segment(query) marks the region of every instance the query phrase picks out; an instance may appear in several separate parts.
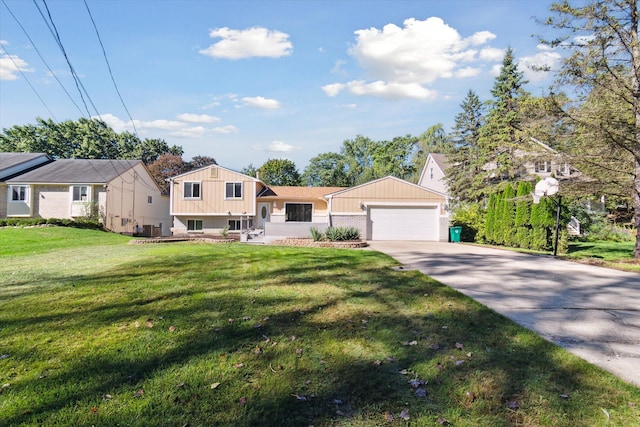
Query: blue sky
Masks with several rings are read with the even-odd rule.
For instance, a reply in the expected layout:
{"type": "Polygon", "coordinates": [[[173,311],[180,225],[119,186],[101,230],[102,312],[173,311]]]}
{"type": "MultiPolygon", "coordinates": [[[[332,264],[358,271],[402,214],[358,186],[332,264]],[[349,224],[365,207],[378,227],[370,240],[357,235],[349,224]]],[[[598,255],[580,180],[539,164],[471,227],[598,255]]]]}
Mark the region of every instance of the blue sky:
{"type": "MultiPolygon", "coordinates": [[[[87,0],[120,92],[141,138],[160,138],[184,148],[185,161],[196,155],[212,156],[223,166],[238,170],[250,164],[259,166],[270,158],[290,158],[301,172],[312,157],[324,152],[339,151],[343,141],[361,135],[377,140],[389,140],[397,136],[418,135],[439,122],[449,130],[468,90],[473,90],[486,101],[506,48],[511,47],[529,82],[526,89],[541,96],[550,83],[549,77],[528,69],[531,64],[557,66],[560,54],[540,47],[536,35],[548,35],[550,30],[534,21],[548,16],[550,0],[438,0],[424,1],[342,0],[253,1],[87,0]]],[[[35,123],[36,116],[60,121],[98,115],[117,131],[132,130],[131,121],[114,87],[90,17],[83,0],[50,0],[46,2],[67,55],[96,109],[87,101],[89,112],[85,109],[65,59],[33,1],[0,0],[0,128],[35,123]]],[[[45,14],[43,0],[36,0],[45,14]]]]}

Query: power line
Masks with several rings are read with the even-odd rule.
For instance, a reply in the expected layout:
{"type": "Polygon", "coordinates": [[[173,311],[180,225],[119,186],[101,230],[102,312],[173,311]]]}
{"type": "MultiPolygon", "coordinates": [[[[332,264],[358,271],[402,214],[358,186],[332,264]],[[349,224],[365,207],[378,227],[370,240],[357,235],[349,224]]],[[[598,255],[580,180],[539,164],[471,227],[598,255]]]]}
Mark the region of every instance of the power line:
{"type": "Polygon", "coordinates": [[[11,61],[14,65],[16,69],[22,76],[30,87],[41,102],[51,115],[56,121],[55,116],[49,108],[48,106],[35,88],[31,83],[27,77],[23,72],[21,68],[15,61],[12,55],[9,54],[4,46],[1,43],[0,46],[5,54],[11,61]]]}
{"type": "Polygon", "coordinates": [[[63,55],[68,65],[76,86],[89,117],[92,115],[85,100],[85,94],[96,114],[100,117],[100,114],[79,77],[74,69],[63,45],[60,36],[49,9],[46,0],[42,0],[48,15],[48,21],[47,19],[35,0],[33,1],[55,40],[63,55]]]}
{"type": "Polygon", "coordinates": [[[94,20],[91,12],[86,0],[84,0],[84,3],[94,28],[97,37],[101,47],[102,51],[108,70],[110,76],[113,83],[114,87],[123,106],[131,122],[135,134],[139,138],[135,124],[133,119],[125,103],[117,85],[114,76],[102,41],[96,24],[94,20]]]}
{"type": "Polygon", "coordinates": [[[1,0],[3,4],[13,18],[26,36],[42,61],[68,97],[77,109],[81,115],[85,115],[84,114],[76,102],[46,61],[38,48],[24,27],[6,3],[5,0],[1,0]]]}

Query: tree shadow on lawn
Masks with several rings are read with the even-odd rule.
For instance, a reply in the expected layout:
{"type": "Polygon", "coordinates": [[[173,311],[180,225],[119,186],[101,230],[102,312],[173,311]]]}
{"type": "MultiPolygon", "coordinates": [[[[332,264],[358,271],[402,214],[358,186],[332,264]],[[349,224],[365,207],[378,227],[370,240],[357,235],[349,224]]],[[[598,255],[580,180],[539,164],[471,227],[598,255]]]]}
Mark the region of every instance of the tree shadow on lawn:
{"type": "MultiPolygon", "coordinates": [[[[384,423],[384,412],[396,415],[407,409],[413,418],[434,423],[439,416],[473,420],[488,416],[492,423],[546,424],[536,416],[544,399],[545,416],[555,413],[561,426],[567,413],[590,401],[560,398],[560,394],[602,397],[606,391],[594,388],[589,377],[603,374],[569,357],[570,363],[558,362],[558,348],[451,289],[414,272],[395,272],[389,268],[389,259],[377,255],[350,257],[347,250],[339,260],[320,251],[296,253],[295,267],[280,268],[277,262],[260,270],[259,279],[252,270],[244,274],[222,263],[212,279],[196,285],[181,280],[167,290],[155,283],[145,294],[144,283],[135,290],[141,294],[130,300],[91,305],[57,315],[29,313],[14,328],[58,321],[63,317],[72,317],[60,334],[76,330],[91,336],[93,329],[104,328],[117,335],[119,325],[127,325],[120,344],[83,354],[72,354],[61,367],[42,380],[35,375],[12,384],[10,392],[44,396],[37,402],[27,402],[4,421],[9,425],[24,423],[54,423],[148,425],[187,423],[191,425],[326,425],[346,423],[384,423]],[[286,291],[293,286],[320,286],[329,282],[341,291],[310,296],[260,293],[255,286],[265,282],[286,291]],[[152,328],[132,326],[133,321],[150,316],[155,324],[152,328]],[[425,396],[408,382],[418,379],[425,396]],[[336,265],[352,267],[335,275],[336,265]],[[219,391],[209,388],[212,382],[222,382],[219,391]],[[50,387],[57,387],[65,392],[52,393],[50,387]],[[145,390],[136,398],[136,390],[145,390]]],[[[78,294],[116,282],[133,283],[171,275],[176,266],[163,259],[150,260],[143,271],[119,268],[96,276],[70,277],[78,294]]],[[[194,268],[212,257],[206,255],[186,257],[194,268]]],[[[252,253],[252,262],[269,263],[267,253],[252,253]]]]}

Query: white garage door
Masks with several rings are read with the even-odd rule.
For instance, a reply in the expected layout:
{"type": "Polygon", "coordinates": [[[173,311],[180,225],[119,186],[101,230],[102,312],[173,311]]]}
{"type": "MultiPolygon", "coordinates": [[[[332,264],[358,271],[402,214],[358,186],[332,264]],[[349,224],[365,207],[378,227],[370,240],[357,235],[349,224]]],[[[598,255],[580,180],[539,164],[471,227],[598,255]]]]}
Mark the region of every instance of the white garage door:
{"type": "Polygon", "coordinates": [[[436,207],[372,207],[369,209],[368,228],[369,240],[403,240],[426,241],[438,241],[439,219],[436,207]]]}

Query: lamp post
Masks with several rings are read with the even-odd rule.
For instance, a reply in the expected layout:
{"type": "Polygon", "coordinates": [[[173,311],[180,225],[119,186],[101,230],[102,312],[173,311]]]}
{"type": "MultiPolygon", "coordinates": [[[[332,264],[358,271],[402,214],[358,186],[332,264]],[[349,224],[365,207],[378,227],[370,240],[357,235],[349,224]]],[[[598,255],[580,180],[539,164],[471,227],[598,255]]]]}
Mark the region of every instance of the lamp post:
{"type": "Polygon", "coordinates": [[[561,206],[562,196],[558,194],[557,200],[551,197],[559,191],[559,183],[557,179],[551,177],[547,177],[536,184],[534,192],[532,194],[534,204],[538,204],[541,198],[545,196],[549,197],[556,205],[556,215],[555,232],[553,252],[553,256],[556,257],[557,253],[559,237],[559,231],[561,212],[561,206]]]}

